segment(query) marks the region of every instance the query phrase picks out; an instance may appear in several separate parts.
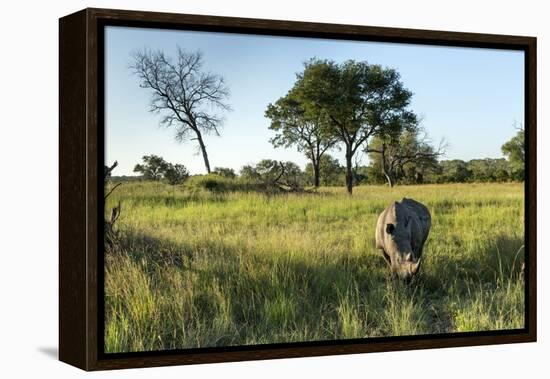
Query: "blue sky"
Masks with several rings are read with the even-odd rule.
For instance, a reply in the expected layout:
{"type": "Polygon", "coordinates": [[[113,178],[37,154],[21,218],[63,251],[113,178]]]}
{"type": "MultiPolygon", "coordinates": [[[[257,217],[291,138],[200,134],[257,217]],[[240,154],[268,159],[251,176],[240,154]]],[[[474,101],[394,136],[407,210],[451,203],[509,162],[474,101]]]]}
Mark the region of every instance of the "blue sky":
{"type": "MultiPolygon", "coordinates": [[[[145,47],[162,50],[173,56],[177,46],[190,51],[202,50],[204,61],[204,69],[222,75],[232,91],[228,102],[233,110],[227,113],[220,137],[208,134],[205,139],[211,166],[231,167],[237,170],[243,165],[253,163],[265,158],[294,161],[303,167],[307,162],[304,156],[293,149],[275,149],[268,141],[274,134],[268,128],[270,121],[263,116],[267,104],[274,102],[291,88],[305,61],[313,57],[343,61],[349,59],[362,60],[394,68],[398,71],[405,86],[413,92],[411,107],[422,119],[422,125],[435,144],[443,137],[449,145],[445,159],[502,158],[500,146],[515,134],[514,122],[523,123],[524,118],[523,77],[524,52],[500,50],[445,47],[386,43],[343,41],[303,38],[259,36],[203,32],[175,31],[119,27],[106,27],[105,42],[105,129],[106,163],[120,162],[115,175],[133,175],[133,168],[143,155],[156,154],[173,163],[182,163],[193,173],[205,173],[204,164],[194,141],[179,143],[174,140],[174,130],[159,127],[160,115],[149,112],[150,91],[139,88],[138,81],[129,68],[132,52],[145,47]]],[[[343,152],[335,150],[329,153],[343,162],[343,152]]]]}

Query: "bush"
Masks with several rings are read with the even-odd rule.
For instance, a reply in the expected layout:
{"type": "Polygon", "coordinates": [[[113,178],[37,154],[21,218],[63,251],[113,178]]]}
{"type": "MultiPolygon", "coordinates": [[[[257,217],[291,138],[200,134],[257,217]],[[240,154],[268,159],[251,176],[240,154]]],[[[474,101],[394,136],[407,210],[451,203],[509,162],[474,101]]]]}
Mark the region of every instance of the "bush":
{"type": "Polygon", "coordinates": [[[226,178],[236,178],[237,175],[236,174],[234,170],[230,168],[219,167],[215,167],[212,173],[226,178]]]}
{"type": "Polygon", "coordinates": [[[174,164],[168,163],[166,168],[164,171],[164,177],[168,182],[168,183],[172,185],[181,184],[189,177],[189,173],[185,166],[181,164],[174,164]]]}
{"type": "Polygon", "coordinates": [[[212,173],[205,175],[195,175],[190,177],[186,184],[190,188],[198,189],[213,192],[232,192],[241,191],[243,192],[260,191],[261,187],[260,183],[241,178],[229,178],[212,173]]]}

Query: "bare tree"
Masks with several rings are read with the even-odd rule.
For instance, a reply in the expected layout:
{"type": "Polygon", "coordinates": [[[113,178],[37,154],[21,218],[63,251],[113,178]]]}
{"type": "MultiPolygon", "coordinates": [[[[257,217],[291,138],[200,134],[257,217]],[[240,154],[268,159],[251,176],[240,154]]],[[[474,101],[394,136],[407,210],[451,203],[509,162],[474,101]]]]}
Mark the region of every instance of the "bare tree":
{"type": "MultiPolygon", "coordinates": [[[[110,166],[104,166],[104,185],[106,186],[108,182],[111,177],[112,172],[118,165],[118,161],[116,161],[110,166]]],[[[107,199],[116,188],[122,184],[123,183],[117,183],[112,187],[108,193],[104,195],[104,201],[108,200],[107,199]]]]}
{"type": "Polygon", "coordinates": [[[140,80],[140,87],[151,90],[150,112],[161,113],[163,117],[160,122],[163,127],[176,127],[176,140],[182,142],[188,139],[197,141],[199,149],[202,154],[207,173],[211,172],[209,161],[203,134],[213,133],[218,136],[224,118],[215,111],[230,111],[230,106],[225,102],[229,95],[229,90],[222,76],[212,73],[203,71],[203,60],[201,52],[188,52],[178,47],[175,61],[161,50],[153,51],[146,49],[132,53],[133,63],[129,66],[140,80]]]}
{"type": "MultiPolygon", "coordinates": [[[[104,234],[106,246],[109,247],[116,243],[117,239],[117,233],[115,229],[114,230],[114,225],[120,216],[121,212],[121,201],[119,200],[117,205],[111,209],[111,216],[109,220],[105,219],[104,226],[104,234]]],[[[106,189],[107,184],[111,177],[112,171],[118,166],[118,162],[116,161],[110,166],[104,165],[104,185],[106,189]]],[[[121,185],[121,183],[117,183],[112,187],[108,193],[104,195],[104,202],[105,204],[108,198],[112,193],[115,189],[121,185]]]]}
{"type": "Polygon", "coordinates": [[[289,161],[285,162],[269,159],[263,159],[254,166],[248,165],[242,167],[240,173],[243,178],[261,183],[267,189],[275,189],[285,191],[302,191],[305,180],[304,174],[298,165],[289,161]]]}
{"type": "Polygon", "coordinates": [[[386,178],[389,186],[393,187],[397,180],[398,173],[403,171],[404,166],[412,163],[423,166],[436,166],[438,158],[444,155],[447,145],[443,139],[436,148],[432,147],[429,139],[426,133],[421,134],[422,129],[418,129],[410,131],[406,131],[396,136],[375,139],[372,144],[364,150],[371,154],[371,158],[381,166],[381,170],[386,178]]]}

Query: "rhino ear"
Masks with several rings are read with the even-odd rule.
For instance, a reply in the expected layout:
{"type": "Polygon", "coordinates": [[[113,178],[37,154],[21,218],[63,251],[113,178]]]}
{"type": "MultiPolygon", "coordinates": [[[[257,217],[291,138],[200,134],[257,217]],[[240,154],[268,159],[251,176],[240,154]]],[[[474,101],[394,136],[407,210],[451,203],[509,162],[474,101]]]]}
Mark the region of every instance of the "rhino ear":
{"type": "Polygon", "coordinates": [[[395,229],[395,228],[394,224],[388,223],[386,226],[386,233],[390,234],[391,235],[395,229]]]}

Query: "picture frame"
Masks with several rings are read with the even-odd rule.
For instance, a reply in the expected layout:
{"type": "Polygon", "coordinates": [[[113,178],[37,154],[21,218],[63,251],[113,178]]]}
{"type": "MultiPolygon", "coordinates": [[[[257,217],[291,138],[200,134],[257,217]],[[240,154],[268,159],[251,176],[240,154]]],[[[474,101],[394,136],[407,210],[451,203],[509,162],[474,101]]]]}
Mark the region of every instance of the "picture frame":
{"type": "Polygon", "coordinates": [[[530,37],[347,25],[135,11],[88,8],[59,19],[59,311],[59,360],[85,370],[101,370],[221,362],[347,354],[529,342],[535,342],[537,334],[536,277],[536,71],[536,38],[530,37]],[[181,350],[105,353],[103,342],[104,314],[103,215],[104,116],[105,30],[109,26],[232,33],[271,36],[320,38],[335,40],[385,42],[434,46],[470,47],[519,51],[524,52],[525,176],[525,329],[387,337],[326,341],[308,341],[277,344],[214,347],[181,350]]]}

